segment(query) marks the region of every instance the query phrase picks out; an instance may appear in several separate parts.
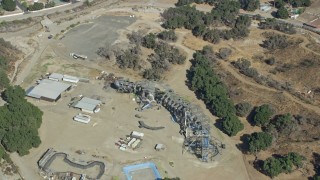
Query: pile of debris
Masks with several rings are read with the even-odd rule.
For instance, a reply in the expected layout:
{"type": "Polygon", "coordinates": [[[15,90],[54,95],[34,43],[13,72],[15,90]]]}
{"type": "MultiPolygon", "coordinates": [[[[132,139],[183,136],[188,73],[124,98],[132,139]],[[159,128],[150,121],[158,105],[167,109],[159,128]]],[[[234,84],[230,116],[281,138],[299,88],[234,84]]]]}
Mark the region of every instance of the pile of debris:
{"type": "Polygon", "coordinates": [[[121,138],[120,139],[119,141],[114,144],[118,147],[119,147],[120,150],[125,151],[129,148],[132,148],[130,149],[135,150],[140,147],[141,144],[143,139],[144,133],[139,132],[135,131],[132,131],[130,135],[128,135],[125,139],[121,138]]]}
{"type": "MultiPolygon", "coordinates": [[[[210,119],[203,113],[199,107],[192,104],[188,102],[172,91],[162,91],[154,86],[151,82],[139,82],[135,83],[121,79],[114,81],[114,87],[118,92],[125,93],[133,93],[137,95],[137,101],[141,106],[141,111],[147,109],[154,107],[154,105],[161,105],[165,108],[170,112],[172,116],[174,121],[180,125],[180,133],[185,136],[185,143],[184,141],[185,150],[190,152],[194,154],[198,157],[202,157],[199,159],[204,162],[208,162],[212,160],[216,155],[220,153],[220,149],[226,147],[218,140],[213,138],[210,133],[210,119]]],[[[139,122],[140,124],[145,125],[144,123],[139,122]]]]}

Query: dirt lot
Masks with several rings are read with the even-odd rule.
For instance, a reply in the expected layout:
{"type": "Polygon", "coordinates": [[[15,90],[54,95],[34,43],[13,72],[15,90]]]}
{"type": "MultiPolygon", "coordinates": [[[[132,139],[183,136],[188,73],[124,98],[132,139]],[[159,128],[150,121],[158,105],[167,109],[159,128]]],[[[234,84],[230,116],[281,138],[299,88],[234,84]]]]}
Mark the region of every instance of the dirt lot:
{"type": "Polygon", "coordinates": [[[65,56],[70,56],[68,54],[72,52],[85,55],[90,59],[96,59],[98,55],[96,53],[99,47],[102,47],[106,45],[112,45],[117,39],[117,31],[120,29],[124,29],[135,21],[135,18],[131,18],[127,16],[101,16],[91,22],[79,26],[72,29],[66,33],[64,38],[59,42],[61,48],[66,52],[65,56]]]}

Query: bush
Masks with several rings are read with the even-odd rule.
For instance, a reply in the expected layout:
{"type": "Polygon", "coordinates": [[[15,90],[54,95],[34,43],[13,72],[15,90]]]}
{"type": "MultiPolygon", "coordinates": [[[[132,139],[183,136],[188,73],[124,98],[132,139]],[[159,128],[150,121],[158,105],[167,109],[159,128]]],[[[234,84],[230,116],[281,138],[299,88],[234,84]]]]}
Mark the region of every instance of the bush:
{"type": "Polygon", "coordinates": [[[253,121],[255,125],[260,126],[264,126],[268,124],[269,124],[271,116],[273,115],[273,111],[270,106],[270,105],[265,104],[263,105],[262,105],[256,108],[254,111],[253,121]]]}
{"type": "Polygon", "coordinates": [[[284,35],[274,34],[270,36],[264,41],[263,42],[262,47],[266,48],[270,50],[283,49],[289,46],[290,44],[291,46],[291,42],[288,39],[288,37],[284,35]]]}
{"type": "Polygon", "coordinates": [[[306,158],[302,156],[297,153],[293,152],[289,152],[286,156],[283,156],[271,157],[265,160],[263,164],[262,169],[266,175],[267,175],[273,178],[274,177],[284,172],[284,173],[288,173],[292,171],[292,169],[293,165],[297,167],[301,167],[302,165],[302,161],[306,160],[306,158]]]}
{"type": "Polygon", "coordinates": [[[247,140],[248,144],[249,152],[252,153],[260,152],[261,150],[265,150],[272,145],[273,138],[270,134],[263,132],[254,132],[249,136],[247,140]]]}
{"type": "Polygon", "coordinates": [[[274,65],[275,63],[275,59],[276,58],[272,57],[265,60],[266,65],[267,64],[270,65],[274,65]]]}
{"type": "Polygon", "coordinates": [[[177,37],[174,31],[175,30],[170,30],[166,31],[163,31],[158,34],[158,38],[162,39],[163,40],[171,41],[175,42],[177,39],[177,37]]]}
{"type": "Polygon", "coordinates": [[[50,8],[55,6],[55,2],[53,1],[49,1],[49,2],[45,4],[45,8],[50,8]]]}
{"type": "Polygon", "coordinates": [[[228,57],[232,54],[232,50],[228,48],[221,48],[219,51],[219,55],[221,59],[228,59],[228,57]]]}
{"type": "Polygon", "coordinates": [[[31,11],[35,11],[40,10],[44,8],[44,4],[42,3],[34,2],[34,4],[33,5],[29,5],[28,10],[31,11]]]}
{"type": "Polygon", "coordinates": [[[241,8],[243,8],[245,10],[250,11],[254,11],[260,7],[260,0],[239,0],[240,4],[241,4],[241,8]]]}
{"type": "Polygon", "coordinates": [[[142,46],[145,46],[143,47],[154,49],[156,45],[156,35],[152,33],[150,33],[144,37],[142,41],[142,46]]]}
{"type": "Polygon", "coordinates": [[[296,31],[293,25],[291,24],[286,23],[277,21],[275,18],[267,18],[264,22],[260,22],[259,25],[260,28],[263,29],[272,29],[289,34],[295,34],[296,32],[296,31]]]}
{"type": "Polygon", "coordinates": [[[37,147],[40,145],[41,141],[38,135],[38,128],[40,128],[43,114],[41,110],[35,106],[24,99],[25,95],[25,91],[19,86],[9,86],[2,94],[3,99],[8,103],[4,106],[0,107],[1,132],[4,132],[1,137],[1,143],[7,151],[12,152],[17,152],[21,155],[29,154],[29,149],[33,147],[37,147]]]}
{"type": "Polygon", "coordinates": [[[239,117],[237,117],[233,115],[229,115],[224,118],[223,119],[222,125],[222,129],[227,135],[231,136],[235,136],[238,132],[243,130],[244,128],[244,126],[238,118],[239,117]]]}
{"type": "Polygon", "coordinates": [[[7,76],[6,71],[2,69],[0,69],[0,90],[4,90],[3,89],[8,87],[10,82],[10,81],[7,76]]]}
{"type": "Polygon", "coordinates": [[[246,102],[242,102],[244,103],[240,103],[235,106],[236,112],[237,115],[243,117],[247,116],[249,114],[253,107],[250,103],[246,102]]]}
{"type": "Polygon", "coordinates": [[[2,8],[7,11],[14,11],[16,8],[16,2],[13,0],[2,0],[1,3],[2,8]]]}
{"type": "Polygon", "coordinates": [[[289,17],[289,13],[287,9],[284,7],[282,7],[278,9],[276,13],[276,16],[277,18],[286,19],[289,17]]]}

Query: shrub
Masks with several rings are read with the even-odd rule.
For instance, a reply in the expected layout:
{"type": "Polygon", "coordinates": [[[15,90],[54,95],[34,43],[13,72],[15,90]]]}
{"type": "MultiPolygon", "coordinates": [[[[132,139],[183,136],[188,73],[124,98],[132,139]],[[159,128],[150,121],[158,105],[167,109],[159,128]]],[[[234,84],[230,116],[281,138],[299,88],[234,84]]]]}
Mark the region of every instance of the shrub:
{"type": "Polygon", "coordinates": [[[238,118],[239,117],[237,117],[233,115],[229,115],[224,118],[223,119],[222,125],[222,129],[227,135],[231,136],[235,136],[238,132],[243,130],[244,128],[244,126],[238,118]]]}
{"type": "Polygon", "coordinates": [[[55,6],[55,2],[53,1],[49,1],[49,2],[45,4],[45,8],[50,8],[55,6]]]}
{"type": "Polygon", "coordinates": [[[42,3],[36,2],[35,1],[33,5],[29,5],[28,10],[31,11],[35,11],[40,10],[44,8],[44,4],[42,3]]]}
{"type": "Polygon", "coordinates": [[[13,0],[2,0],[1,3],[2,8],[7,11],[14,11],[16,8],[16,2],[13,0]]]}
{"type": "Polygon", "coordinates": [[[170,30],[166,31],[163,31],[158,34],[158,38],[162,39],[163,40],[171,41],[175,42],[177,39],[177,37],[174,31],[175,30],[170,30]]]}
{"type": "Polygon", "coordinates": [[[263,41],[262,47],[266,48],[270,50],[283,49],[287,47],[292,44],[288,39],[288,37],[284,35],[274,34],[270,36],[267,40],[263,41]]]}
{"type": "Polygon", "coordinates": [[[260,1],[258,0],[239,0],[240,4],[241,4],[241,8],[243,8],[245,10],[250,11],[254,11],[260,7],[260,1]]]}
{"type": "Polygon", "coordinates": [[[272,142],[273,138],[270,134],[263,132],[254,132],[249,136],[247,140],[248,144],[249,152],[252,153],[260,152],[261,150],[265,150],[272,145],[272,142]]]}
{"type": "Polygon", "coordinates": [[[146,47],[147,48],[151,48],[151,49],[155,48],[156,44],[156,35],[152,33],[150,33],[144,37],[142,41],[142,46],[146,47]]]}
{"type": "Polygon", "coordinates": [[[237,115],[243,117],[247,116],[250,112],[252,110],[252,106],[251,104],[247,102],[242,102],[244,103],[240,103],[235,106],[236,112],[237,115]]]}
{"type": "Polygon", "coordinates": [[[254,114],[253,119],[255,125],[259,126],[263,126],[267,125],[270,121],[271,116],[273,115],[273,111],[270,106],[270,105],[269,105],[266,104],[262,105],[258,107],[254,110],[254,114]]]}
{"type": "Polygon", "coordinates": [[[221,48],[219,51],[219,55],[221,59],[226,59],[232,54],[232,50],[228,48],[221,48]]]}
{"type": "Polygon", "coordinates": [[[272,57],[265,60],[266,65],[267,64],[270,65],[274,65],[275,63],[275,59],[276,58],[272,57]]]}
{"type": "Polygon", "coordinates": [[[285,7],[281,7],[277,10],[276,15],[277,18],[286,19],[289,17],[289,13],[287,9],[285,7]]]}

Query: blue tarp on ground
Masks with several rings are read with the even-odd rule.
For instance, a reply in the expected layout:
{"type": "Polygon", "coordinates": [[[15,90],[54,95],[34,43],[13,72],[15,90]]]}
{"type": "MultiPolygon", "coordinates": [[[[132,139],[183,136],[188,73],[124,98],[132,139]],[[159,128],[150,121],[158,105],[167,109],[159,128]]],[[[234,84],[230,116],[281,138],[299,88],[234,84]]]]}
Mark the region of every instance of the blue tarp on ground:
{"type": "Polygon", "coordinates": [[[156,179],[154,180],[161,180],[161,176],[155,164],[151,162],[145,162],[147,163],[133,165],[125,166],[123,169],[124,172],[126,176],[127,180],[132,180],[132,178],[130,174],[131,172],[143,169],[147,169],[148,168],[152,169],[152,170],[154,174],[156,179]]]}

